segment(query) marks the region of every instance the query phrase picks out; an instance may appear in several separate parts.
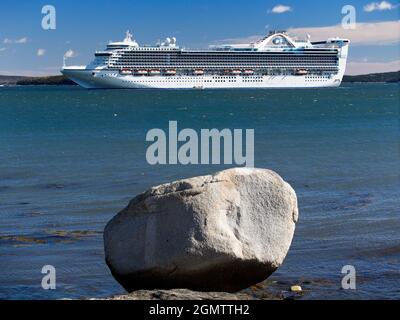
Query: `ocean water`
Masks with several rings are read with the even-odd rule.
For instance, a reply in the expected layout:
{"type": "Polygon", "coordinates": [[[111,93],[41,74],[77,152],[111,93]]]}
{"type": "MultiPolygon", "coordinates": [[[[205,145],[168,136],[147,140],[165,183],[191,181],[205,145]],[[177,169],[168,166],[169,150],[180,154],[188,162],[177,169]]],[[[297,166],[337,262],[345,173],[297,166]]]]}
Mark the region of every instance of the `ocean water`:
{"type": "Polygon", "coordinates": [[[104,261],[102,231],[108,220],[126,205],[133,196],[151,186],[185,177],[211,173],[227,168],[222,165],[177,165],[151,166],[146,161],[146,132],[153,128],[168,128],[168,120],[178,120],[178,128],[232,128],[255,128],[255,166],[275,170],[294,187],[298,196],[300,216],[291,248],[283,265],[268,281],[268,287],[286,294],[290,284],[301,284],[305,290],[300,299],[400,299],[400,219],[399,84],[358,84],[318,90],[235,90],[196,91],[110,90],[89,91],[74,87],[0,87],[0,299],[51,299],[107,296],[124,292],[111,275],[104,261]],[[345,264],[356,267],[357,290],[341,290],[342,268],[345,264]],[[52,265],[56,268],[57,290],[43,290],[41,286],[43,265],[52,265]]]}

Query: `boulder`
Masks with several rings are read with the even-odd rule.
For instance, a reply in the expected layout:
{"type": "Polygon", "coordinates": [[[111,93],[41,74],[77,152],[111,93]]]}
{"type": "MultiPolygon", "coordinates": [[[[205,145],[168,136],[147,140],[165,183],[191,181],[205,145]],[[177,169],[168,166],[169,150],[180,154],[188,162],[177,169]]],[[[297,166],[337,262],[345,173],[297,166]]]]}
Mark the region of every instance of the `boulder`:
{"type": "Polygon", "coordinates": [[[294,190],[276,173],[270,170],[249,168],[234,168],[214,174],[186,179],[153,187],[131,200],[128,206],[115,216],[107,225],[104,232],[105,255],[107,264],[116,280],[129,292],[142,289],[162,289],[185,288],[198,291],[216,291],[235,292],[262,281],[274,272],[282,263],[289,249],[298,217],[297,199],[294,190]]]}

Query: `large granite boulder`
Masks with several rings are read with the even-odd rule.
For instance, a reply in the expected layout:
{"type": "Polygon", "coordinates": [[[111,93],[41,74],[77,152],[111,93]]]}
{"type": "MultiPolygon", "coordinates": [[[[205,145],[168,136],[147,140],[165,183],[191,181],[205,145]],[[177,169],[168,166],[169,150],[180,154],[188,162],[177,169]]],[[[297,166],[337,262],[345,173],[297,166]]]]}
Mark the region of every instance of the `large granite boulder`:
{"type": "Polygon", "coordinates": [[[297,199],[294,190],[275,172],[264,169],[238,168],[222,171],[216,174],[186,179],[154,187],[134,198],[125,209],[112,218],[105,228],[104,237],[106,261],[114,277],[129,292],[140,289],[160,289],[185,288],[201,291],[219,291],[234,292],[264,280],[281,265],[289,249],[298,217],[297,199]]]}

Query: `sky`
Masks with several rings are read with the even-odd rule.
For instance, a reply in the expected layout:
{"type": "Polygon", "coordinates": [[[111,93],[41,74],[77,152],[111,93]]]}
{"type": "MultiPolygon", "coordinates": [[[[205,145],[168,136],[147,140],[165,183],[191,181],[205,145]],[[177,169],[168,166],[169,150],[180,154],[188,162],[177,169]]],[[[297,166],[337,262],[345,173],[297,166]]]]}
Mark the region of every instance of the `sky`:
{"type": "Polygon", "coordinates": [[[359,74],[400,70],[400,22],[399,18],[400,6],[399,0],[380,1],[362,0],[335,0],[331,1],[297,0],[268,1],[252,0],[118,0],[111,1],[91,0],[49,0],[45,1],[31,0],[0,0],[0,75],[30,75],[37,76],[58,74],[63,62],[63,55],[67,56],[67,65],[87,65],[93,58],[94,51],[104,49],[109,40],[122,40],[127,29],[131,30],[139,44],[153,44],[168,37],[175,36],[179,46],[190,48],[204,48],[217,43],[234,43],[252,41],[263,36],[273,29],[288,30],[289,34],[304,38],[308,33],[314,41],[337,36],[350,38],[351,44],[346,74],[359,74]],[[56,10],[55,29],[46,30],[42,28],[42,7],[51,4],[56,10]],[[355,8],[355,29],[343,29],[342,24],[342,9],[346,4],[355,8]]]}

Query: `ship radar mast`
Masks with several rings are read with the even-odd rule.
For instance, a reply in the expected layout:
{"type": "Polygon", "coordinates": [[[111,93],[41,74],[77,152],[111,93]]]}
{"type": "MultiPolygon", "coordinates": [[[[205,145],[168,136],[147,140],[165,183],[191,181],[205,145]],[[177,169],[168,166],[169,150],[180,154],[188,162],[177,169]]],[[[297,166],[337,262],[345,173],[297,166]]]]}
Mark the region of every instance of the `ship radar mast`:
{"type": "Polygon", "coordinates": [[[134,39],[132,34],[128,29],[125,34],[125,37],[122,42],[110,42],[109,45],[116,45],[129,46],[138,47],[138,44],[134,39]]]}
{"type": "Polygon", "coordinates": [[[132,34],[128,29],[125,34],[124,42],[133,42],[133,37],[132,39],[133,35],[132,34]]]}

